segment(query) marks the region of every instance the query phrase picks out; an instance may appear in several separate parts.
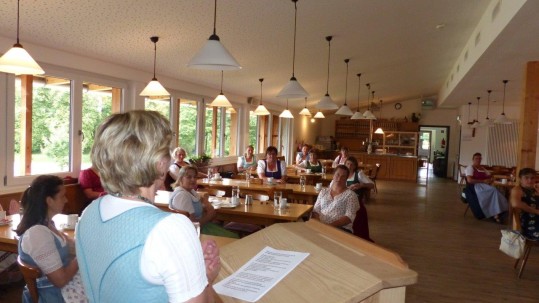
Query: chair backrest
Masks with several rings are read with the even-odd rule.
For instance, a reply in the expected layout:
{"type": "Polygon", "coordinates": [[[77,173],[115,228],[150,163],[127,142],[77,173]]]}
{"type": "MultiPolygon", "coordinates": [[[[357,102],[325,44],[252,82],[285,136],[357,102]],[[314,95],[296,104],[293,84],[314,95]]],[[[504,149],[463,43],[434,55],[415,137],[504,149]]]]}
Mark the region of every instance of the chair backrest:
{"type": "Polygon", "coordinates": [[[511,217],[512,221],[512,229],[515,230],[519,231],[521,230],[520,213],[521,210],[519,208],[511,207],[511,211],[512,215],[511,217]]]}
{"type": "Polygon", "coordinates": [[[370,238],[369,234],[369,232],[368,219],[367,210],[363,202],[360,199],[360,208],[357,212],[353,223],[353,231],[354,235],[371,242],[375,242],[370,238]]]}
{"type": "Polygon", "coordinates": [[[35,303],[39,302],[39,295],[36,280],[41,276],[41,272],[39,268],[31,266],[25,263],[21,259],[18,255],[17,262],[26,283],[32,299],[35,303]]]}
{"type": "Polygon", "coordinates": [[[370,177],[371,180],[375,180],[376,179],[381,166],[381,164],[380,163],[376,163],[375,166],[376,166],[373,170],[370,177]]]}
{"type": "Polygon", "coordinates": [[[214,185],[216,186],[208,187],[204,187],[199,190],[206,192],[207,193],[209,194],[207,195],[214,196],[218,196],[231,197],[232,191],[232,187],[227,185],[214,185]]]}

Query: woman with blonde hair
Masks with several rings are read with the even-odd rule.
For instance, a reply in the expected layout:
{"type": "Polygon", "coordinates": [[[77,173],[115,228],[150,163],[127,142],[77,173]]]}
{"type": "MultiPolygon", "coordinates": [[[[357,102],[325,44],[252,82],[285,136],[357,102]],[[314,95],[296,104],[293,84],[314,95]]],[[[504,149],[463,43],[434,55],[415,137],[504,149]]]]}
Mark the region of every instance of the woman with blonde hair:
{"type": "Polygon", "coordinates": [[[210,302],[214,293],[211,285],[220,270],[219,251],[214,241],[200,243],[195,229],[191,221],[183,215],[164,212],[153,205],[156,189],[161,186],[170,163],[170,146],[172,138],[172,131],[167,120],[157,112],[138,110],[109,116],[97,129],[91,156],[92,162],[100,172],[103,185],[109,194],[94,201],[87,207],[80,219],[76,232],[76,248],[81,274],[90,302],[182,302],[191,300],[199,302],[210,302]]]}
{"type": "Polygon", "coordinates": [[[254,149],[253,145],[249,145],[246,149],[245,154],[239,157],[238,156],[237,166],[238,172],[242,172],[248,169],[249,170],[255,170],[257,166],[257,162],[256,157],[254,154],[254,149]]]}

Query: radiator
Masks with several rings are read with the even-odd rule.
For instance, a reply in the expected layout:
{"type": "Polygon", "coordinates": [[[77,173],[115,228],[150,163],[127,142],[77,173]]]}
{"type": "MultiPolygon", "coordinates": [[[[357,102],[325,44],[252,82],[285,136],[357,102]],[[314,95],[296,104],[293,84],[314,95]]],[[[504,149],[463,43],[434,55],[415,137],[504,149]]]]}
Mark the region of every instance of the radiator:
{"type": "Polygon", "coordinates": [[[518,123],[514,123],[510,124],[496,124],[488,129],[488,141],[487,158],[490,165],[496,165],[508,167],[516,166],[517,162],[518,136],[518,123]]]}

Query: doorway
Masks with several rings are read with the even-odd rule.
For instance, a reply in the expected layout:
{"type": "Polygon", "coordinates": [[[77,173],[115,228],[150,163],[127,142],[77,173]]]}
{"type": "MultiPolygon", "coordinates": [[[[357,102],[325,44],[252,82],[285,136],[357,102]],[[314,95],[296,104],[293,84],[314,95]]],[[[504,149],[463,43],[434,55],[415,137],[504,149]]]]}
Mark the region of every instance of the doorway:
{"type": "Polygon", "coordinates": [[[420,137],[418,149],[418,155],[421,159],[425,159],[429,169],[432,165],[432,176],[436,177],[445,178],[447,177],[448,161],[448,156],[447,154],[449,150],[450,126],[438,126],[422,125],[419,130],[420,132],[420,137]]]}

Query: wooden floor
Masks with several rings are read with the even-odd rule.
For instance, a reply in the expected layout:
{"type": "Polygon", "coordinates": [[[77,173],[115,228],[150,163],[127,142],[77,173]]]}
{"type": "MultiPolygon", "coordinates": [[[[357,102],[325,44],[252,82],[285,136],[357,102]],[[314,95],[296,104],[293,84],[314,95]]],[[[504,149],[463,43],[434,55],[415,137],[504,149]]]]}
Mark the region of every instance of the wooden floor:
{"type": "Polygon", "coordinates": [[[532,251],[522,279],[518,279],[513,268],[514,260],[499,251],[502,225],[493,222],[476,220],[470,212],[463,218],[465,205],[459,200],[457,182],[440,178],[429,178],[428,186],[415,184],[402,182],[378,181],[379,192],[367,205],[371,236],[378,244],[395,251],[418,273],[418,284],[407,288],[406,302],[539,302],[539,250],[532,251]]]}
{"type": "MultiPolygon", "coordinates": [[[[465,205],[460,202],[456,183],[450,180],[430,177],[427,187],[424,180],[419,184],[378,180],[379,191],[367,205],[372,238],[380,245],[398,252],[413,270],[417,271],[419,275],[418,283],[407,288],[407,302],[490,302],[539,302],[539,249],[533,250],[522,278],[518,280],[512,266],[515,261],[498,250],[501,235],[499,231],[503,226],[487,221],[478,221],[469,213],[463,218],[465,205]]],[[[0,291],[0,302],[20,302],[20,286],[8,291],[0,291]]]]}

